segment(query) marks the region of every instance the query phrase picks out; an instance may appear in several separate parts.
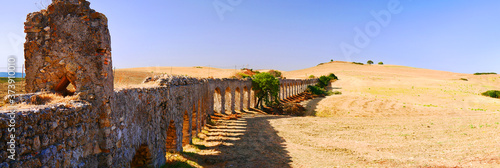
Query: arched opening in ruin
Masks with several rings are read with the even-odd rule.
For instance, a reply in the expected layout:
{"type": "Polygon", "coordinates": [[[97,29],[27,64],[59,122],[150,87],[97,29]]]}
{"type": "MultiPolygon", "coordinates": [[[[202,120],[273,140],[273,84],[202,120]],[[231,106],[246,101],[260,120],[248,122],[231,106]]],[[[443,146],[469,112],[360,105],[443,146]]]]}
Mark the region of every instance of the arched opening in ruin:
{"type": "Polygon", "coordinates": [[[282,95],[283,92],[282,91],[283,89],[281,84],[279,87],[278,98],[278,100],[281,100],[283,96],[282,95]]]}
{"type": "Polygon", "coordinates": [[[197,117],[197,123],[198,127],[197,125],[198,134],[200,132],[202,127],[203,127],[202,122],[202,117],[206,112],[204,111],[205,109],[203,105],[202,104],[204,99],[203,95],[198,101],[198,106],[197,110],[198,108],[197,117]]]}
{"type": "Polygon", "coordinates": [[[232,107],[232,99],[231,90],[228,86],[225,91],[225,114],[232,114],[232,110],[231,105],[232,107]]]}
{"type": "Polygon", "coordinates": [[[204,113],[204,109],[202,105],[202,99],[199,99],[198,101],[197,116],[196,114],[197,121],[196,119],[197,130],[196,134],[198,134],[200,132],[202,127],[203,127],[202,122],[202,117],[205,112],[204,113]]]}
{"type": "Polygon", "coordinates": [[[284,98],[287,99],[289,97],[290,93],[290,84],[286,84],[284,88],[285,89],[284,93],[285,91],[285,95],[284,98]]]}
{"type": "Polygon", "coordinates": [[[194,136],[196,136],[198,132],[197,129],[198,131],[198,109],[196,107],[196,102],[194,105],[193,103],[192,119],[192,132],[194,136]]]}
{"type": "Polygon", "coordinates": [[[214,100],[213,107],[214,113],[222,113],[221,109],[222,107],[222,101],[221,90],[219,88],[215,88],[214,94],[213,96],[214,100]]]}
{"type": "Polygon", "coordinates": [[[256,105],[257,101],[257,99],[255,95],[255,90],[254,92],[253,88],[251,88],[250,99],[250,106],[252,106],[252,108],[256,105]]]}
{"type": "Polygon", "coordinates": [[[246,109],[244,108],[248,109],[249,107],[249,103],[248,105],[249,101],[249,96],[248,89],[245,85],[243,89],[243,108],[246,109]]]}
{"type": "Polygon", "coordinates": [[[187,109],[184,113],[183,120],[182,137],[183,138],[182,141],[182,146],[184,146],[190,143],[190,121],[187,109]]]}
{"type": "Polygon", "coordinates": [[[76,90],[75,86],[65,75],[60,81],[54,88],[54,91],[57,93],[62,95],[63,96],[72,96],[76,90]]]}
{"type": "Polygon", "coordinates": [[[291,84],[289,83],[287,86],[287,98],[289,98],[291,96],[292,92],[291,84]]]}
{"type": "Polygon", "coordinates": [[[243,110],[241,108],[241,94],[240,89],[238,86],[235,90],[235,103],[234,101],[235,107],[234,106],[235,110],[239,110],[239,111],[243,110]]]}
{"type": "Polygon", "coordinates": [[[176,151],[177,137],[176,128],[174,120],[170,120],[167,130],[166,147],[166,151],[169,152],[174,152],[176,151]]]}
{"type": "Polygon", "coordinates": [[[130,164],[132,168],[151,167],[152,165],[152,156],[149,150],[149,149],[148,145],[144,144],[137,149],[135,154],[130,164]]]}

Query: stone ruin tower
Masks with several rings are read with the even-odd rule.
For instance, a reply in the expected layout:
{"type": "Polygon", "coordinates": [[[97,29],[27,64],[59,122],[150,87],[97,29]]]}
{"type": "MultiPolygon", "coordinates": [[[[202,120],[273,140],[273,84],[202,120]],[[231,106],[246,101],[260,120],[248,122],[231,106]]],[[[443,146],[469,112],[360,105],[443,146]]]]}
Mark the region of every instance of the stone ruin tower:
{"type": "Polygon", "coordinates": [[[97,12],[90,8],[90,3],[85,0],[52,0],[52,2],[46,9],[36,12],[28,14],[25,24],[26,41],[24,47],[26,74],[26,88],[27,92],[32,92],[47,91],[59,93],[65,96],[70,95],[78,95],[79,99],[89,102],[91,104],[92,112],[97,114],[98,118],[95,119],[99,125],[100,134],[97,138],[101,149],[105,151],[111,147],[109,140],[106,139],[109,133],[110,126],[111,102],[113,95],[113,77],[111,55],[110,35],[107,24],[107,19],[105,15],[97,12]],[[70,91],[68,87],[71,83],[74,87],[74,91],[70,91]]]}
{"type": "Polygon", "coordinates": [[[48,91],[52,91],[60,93],[64,95],[79,94],[82,99],[91,101],[99,97],[99,99],[106,98],[112,95],[113,89],[113,78],[111,56],[110,34],[107,25],[107,20],[106,16],[89,8],[90,3],[84,0],[53,0],[52,4],[45,10],[29,14],[25,23],[26,42],[24,46],[25,50],[26,80],[26,90],[29,92],[48,91]],[[75,91],[74,94],[66,88],[70,84],[74,85],[75,91]]]}

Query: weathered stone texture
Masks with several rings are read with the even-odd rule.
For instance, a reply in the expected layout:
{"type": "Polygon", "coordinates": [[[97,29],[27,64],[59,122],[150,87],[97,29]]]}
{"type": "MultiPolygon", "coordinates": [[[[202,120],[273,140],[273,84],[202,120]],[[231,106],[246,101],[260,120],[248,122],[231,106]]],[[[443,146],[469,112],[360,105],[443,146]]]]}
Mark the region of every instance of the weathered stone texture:
{"type": "MultiPolygon", "coordinates": [[[[113,110],[109,112],[107,123],[103,126],[99,116],[101,112],[91,104],[80,101],[74,102],[69,105],[64,104],[43,106],[33,110],[18,111],[19,131],[15,133],[18,138],[20,156],[18,161],[13,162],[2,157],[1,164],[8,164],[12,167],[21,167],[25,164],[38,166],[73,167],[130,167],[134,159],[135,165],[146,161],[150,166],[159,167],[165,163],[165,151],[183,151],[182,147],[191,141],[201,127],[205,125],[207,120],[214,112],[214,105],[224,106],[225,101],[214,101],[215,91],[219,88],[225,88],[234,98],[236,91],[240,88],[247,88],[246,92],[241,93],[242,97],[240,103],[254,98],[250,96],[251,80],[223,79],[198,79],[192,78],[163,76],[153,80],[157,84],[150,87],[124,89],[115,91],[110,102],[113,110]],[[143,154],[147,152],[147,157],[136,156],[143,154]],[[69,108],[65,106],[73,106],[69,108]]],[[[315,84],[315,80],[281,80],[283,89],[289,82],[288,94],[295,90],[302,91],[307,85],[315,84]]],[[[7,137],[7,113],[0,113],[2,137],[7,137]]],[[[19,101],[28,100],[31,94],[19,96],[19,101]]],[[[255,104],[248,103],[241,111],[249,108],[255,104]]],[[[5,142],[1,142],[0,148],[6,150],[5,142]]],[[[232,99],[230,107],[235,107],[236,102],[232,99]]],[[[1,154],[6,157],[6,152],[1,154]]]]}
{"type": "Polygon", "coordinates": [[[48,6],[47,10],[43,10],[39,12],[30,13],[27,17],[25,24],[26,40],[25,45],[26,85],[27,92],[35,92],[44,90],[51,91],[58,91],[63,92],[65,87],[60,90],[55,87],[59,84],[66,78],[69,82],[75,86],[76,93],[80,93],[83,99],[93,100],[97,97],[109,97],[113,91],[113,81],[111,59],[111,54],[110,35],[107,26],[107,19],[103,14],[96,12],[89,7],[90,3],[83,0],[78,0],[69,1],[57,0],[48,6]]]}
{"type": "MultiPolygon", "coordinates": [[[[16,130],[15,134],[16,138],[16,162],[7,158],[7,148],[6,141],[2,140],[0,144],[0,149],[1,153],[0,162],[9,164],[12,167],[39,167],[43,166],[56,167],[67,167],[71,165],[76,165],[97,166],[96,155],[97,153],[93,150],[98,146],[96,137],[98,133],[98,124],[96,120],[97,116],[89,110],[89,104],[81,102],[73,102],[66,104],[59,104],[44,106],[30,110],[19,110],[15,112],[16,116],[16,130]]],[[[9,118],[9,113],[2,112],[0,116],[1,123],[0,128],[5,135],[9,134],[6,123],[9,118]]]]}

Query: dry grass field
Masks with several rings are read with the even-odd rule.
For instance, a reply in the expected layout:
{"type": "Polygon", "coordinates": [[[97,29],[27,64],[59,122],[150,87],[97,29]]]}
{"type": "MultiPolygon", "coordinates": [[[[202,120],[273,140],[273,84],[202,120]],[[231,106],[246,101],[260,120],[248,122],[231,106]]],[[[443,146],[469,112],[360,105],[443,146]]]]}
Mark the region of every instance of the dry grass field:
{"type": "Polygon", "coordinates": [[[334,95],[307,103],[310,109],[309,114],[323,117],[300,117],[274,120],[270,123],[286,141],[287,149],[290,153],[293,167],[330,167],[334,166],[379,167],[418,167],[422,166],[439,167],[500,167],[500,100],[483,96],[479,94],[492,89],[500,90],[500,75],[483,75],[479,76],[399,66],[391,65],[358,65],[340,62],[333,62],[302,70],[286,72],[283,74],[289,78],[304,78],[309,75],[319,76],[333,72],[341,79],[332,85],[333,89],[342,91],[343,95],[334,95]]]}
{"type": "Polygon", "coordinates": [[[119,69],[115,70],[114,79],[115,88],[122,88],[131,87],[142,83],[146,77],[163,74],[174,75],[184,75],[192,77],[205,78],[227,78],[232,76],[236,73],[242,71],[233,69],[222,69],[210,67],[205,67],[198,66],[194,67],[149,67],[133,68],[119,69]]]}
{"type": "MultiPolygon", "coordinates": [[[[0,96],[2,99],[0,102],[0,107],[4,107],[6,104],[5,99],[8,94],[9,94],[9,90],[8,85],[9,87],[8,78],[6,78],[2,77],[1,79],[0,77],[0,96]]],[[[26,93],[25,88],[25,82],[23,79],[19,78],[15,78],[15,82],[16,80],[15,84],[14,82],[15,88],[10,88],[11,90],[15,92],[15,94],[21,94],[26,93]]]]}

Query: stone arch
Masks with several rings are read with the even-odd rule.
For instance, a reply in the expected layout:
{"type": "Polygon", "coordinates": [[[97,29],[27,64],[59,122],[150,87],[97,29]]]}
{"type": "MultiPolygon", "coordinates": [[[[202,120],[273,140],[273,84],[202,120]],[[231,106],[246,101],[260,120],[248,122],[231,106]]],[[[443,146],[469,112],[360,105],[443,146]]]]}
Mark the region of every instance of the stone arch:
{"type": "Polygon", "coordinates": [[[297,81],[295,81],[295,87],[294,85],[295,93],[293,94],[297,95],[299,92],[298,88],[299,84],[299,82],[297,81]]]}
{"type": "Polygon", "coordinates": [[[200,125],[198,131],[199,132],[201,132],[201,130],[206,124],[205,119],[209,113],[207,110],[210,109],[207,107],[211,107],[206,101],[207,98],[205,96],[200,100],[199,105],[200,110],[199,117],[199,121],[200,125]]]}
{"type": "Polygon", "coordinates": [[[190,137],[191,133],[190,124],[190,120],[189,115],[187,109],[184,113],[183,117],[182,134],[182,146],[184,146],[190,143],[191,138],[190,137]]]}
{"type": "Polygon", "coordinates": [[[233,110],[232,106],[233,104],[232,99],[231,88],[229,87],[228,86],[225,90],[225,112],[223,113],[227,114],[231,114],[233,110]]]}
{"type": "Polygon", "coordinates": [[[250,101],[249,96],[249,91],[247,86],[244,86],[243,89],[243,108],[249,109],[249,105],[250,101]]]}
{"type": "Polygon", "coordinates": [[[199,111],[198,108],[196,108],[197,105],[199,101],[200,100],[194,102],[196,103],[193,104],[192,115],[192,123],[191,121],[192,125],[192,134],[196,136],[198,132],[198,127],[199,125],[198,120],[199,122],[198,115],[199,111]]]}
{"type": "Polygon", "coordinates": [[[280,86],[280,98],[281,100],[285,99],[285,85],[282,83],[280,86]]]}
{"type": "Polygon", "coordinates": [[[292,96],[294,96],[298,93],[296,93],[297,89],[296,91],[297,86],[296,81],[293,81],[292,86],[292,96]]]}
{"type": "Polygon", "coordinates": [[[239,87],[236,87],[234,97],[235,95],[234,100],[234,106],[235,104],[234,108],[235,110],[239,110],[242,111],[242,102],[241,104],[242,100],[241,97],[242,95],[239,87]]]}
{"type": "Polygon", "coordinates": [[[251,107],[255,107],[257,102],[255,92],[253,89],[254,88],[251,88],[250,95],[250,105],[251,107]]]}
{"type": "Polygon", "coordinates": [[[287,98],[291,97],[292,93],[291,83],[288,83],[287,86],[287,94],[286,98],[287,98]]]}
{"type": "Polygon", "coordinates": [[[218,88],[215,88],[213,98],[214,98],[213,102],[214,100],[213,107],[214,107],[213,111],[216,113],[222,113],[222,97],[220,88],[216,87],[218,88]]]}
{"type": "Polygon", "coordinates": [[[169,124],[167,126],[167,130],[166,147],[166,151],[168,152],[172,152],[176,151],[177,143],[177,131],[174,120],[170,120],[169,124]]]}
{"type": "Polygon", "coordinates": [[[152,156],[148,146],[149,145],[143,144],[137,148],[136,152],[130,164],[130,165],[132,168],[147,167],[152,167],[152,156]]]}

